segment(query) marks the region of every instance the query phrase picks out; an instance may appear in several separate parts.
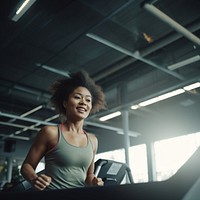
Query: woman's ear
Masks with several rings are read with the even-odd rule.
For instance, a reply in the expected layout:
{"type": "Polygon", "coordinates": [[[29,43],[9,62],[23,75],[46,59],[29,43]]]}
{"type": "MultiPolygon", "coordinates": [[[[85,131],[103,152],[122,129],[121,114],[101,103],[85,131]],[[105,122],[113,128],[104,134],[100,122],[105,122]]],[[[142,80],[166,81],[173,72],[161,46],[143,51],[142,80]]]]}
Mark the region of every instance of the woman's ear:
{"type": "Polygon", "coordinates": [[[65,99],[63,102],[63,106],[66,110],[67,106],[67,101],[65,99]]]}

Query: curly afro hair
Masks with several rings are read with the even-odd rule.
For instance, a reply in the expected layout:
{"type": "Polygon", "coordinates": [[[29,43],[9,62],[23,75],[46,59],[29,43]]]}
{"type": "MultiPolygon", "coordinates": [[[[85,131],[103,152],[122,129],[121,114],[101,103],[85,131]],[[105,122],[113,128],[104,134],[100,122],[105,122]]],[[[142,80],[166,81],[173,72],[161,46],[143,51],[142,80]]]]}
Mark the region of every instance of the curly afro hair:
{"type": "Polygon", "coordinates": [[[71,74],[69,78],[62,79],[58,80],[52,85],[50,86],[50,90],[53,94],[50,100],[55,108],[58,112],[59,114],[64,115],[65,115],[65,109],[63,105],[63,101],[67,99],[68,99],[69,96],[76,88],[81,86],[87,88],[90,92],[92,96],[92,108],[91,113],[95,113],[99,111],[101,109],[105,109],[106,107],[105,97],[101,87],[95,83],[95,81],[90,77],[86,71],[82,70],[78,71],[78,72],[71,74]]]}

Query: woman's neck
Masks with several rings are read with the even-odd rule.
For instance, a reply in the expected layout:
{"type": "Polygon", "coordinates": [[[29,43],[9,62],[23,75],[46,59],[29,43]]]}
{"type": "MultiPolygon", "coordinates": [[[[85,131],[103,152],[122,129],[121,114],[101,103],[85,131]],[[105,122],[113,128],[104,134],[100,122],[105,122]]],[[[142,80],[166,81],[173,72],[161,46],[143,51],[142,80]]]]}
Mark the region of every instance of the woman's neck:
{"type": "Polygon", "coordinates": [[[74,123],[74,122],[68,120],[62,124],[62,129],[66,131],[78,133],[83,133],[83,121],[79,121],[74,123]]]}

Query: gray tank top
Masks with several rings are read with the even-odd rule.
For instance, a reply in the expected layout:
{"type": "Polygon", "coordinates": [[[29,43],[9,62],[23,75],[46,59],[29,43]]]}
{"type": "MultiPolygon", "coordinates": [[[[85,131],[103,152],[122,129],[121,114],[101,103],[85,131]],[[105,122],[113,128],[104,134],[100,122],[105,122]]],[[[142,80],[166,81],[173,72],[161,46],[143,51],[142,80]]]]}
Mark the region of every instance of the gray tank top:
{"type": "Polygon", "coordinates": [[[46,154],[45,159],[45,174],[51,177],[52,178],[52,182],[51,183],[48,187],[50,189],[62,189],[80,187],[84,187],[85,185],[85,181],[88,168],[91,163],[93,156],[93,151],[92,144],[88,135],[85,133],[87,137],[87,145],[84,147],[77,147],[70,144],[66,141],[60,129],[60,126],[58,126],[58,137],[59,137],[57,145],[49,152],[46,154]]]}

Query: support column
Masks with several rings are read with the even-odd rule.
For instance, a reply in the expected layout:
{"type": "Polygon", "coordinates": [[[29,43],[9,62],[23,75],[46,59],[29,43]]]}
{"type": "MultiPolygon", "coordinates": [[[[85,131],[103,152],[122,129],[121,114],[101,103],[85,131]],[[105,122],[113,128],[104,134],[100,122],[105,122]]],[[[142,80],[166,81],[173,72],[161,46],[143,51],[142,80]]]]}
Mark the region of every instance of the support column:
{"type": "MultiPolygon", "coordinates": [[[[129,115],[128,108],[127,108],[122,111],[122,120],[124,135],[124,141],[125,157],[126,163],[129,167],[129,149],[130,145],[129,130],[129,115]]],[[[127,84],[125,83],[120,86],[120,101],[122,104],[126,104],[128,101],[128,97],[127,84]]]]}
{"type": "Polygon", "coordinates": [[[157,181],[156,180],[156,175],[155,160],[154,147],[153,142],[148,142],[146,143],[147,151],[147,160],[148,170],[148,174],[149,182],[157,181]]]}
{"type": "Polygon", "coordinates": [[[7,175],[6,179],[7,177],[7,182],[11,182],[12,178],[12,173],[13,165],[12,158],[10,157],[8,157],[6,158],[7,162],[7,175]]]}
{"type": "Polygon", "coordinates": [[[123,111],[122,112],[123,127],[124,133],[124,140],[125,156],[126,163],[129,167],[130,162],[129,164],[129,149],[130,145],[129,130],[129,117],[128,110],[125,110],[123,111]]]}

